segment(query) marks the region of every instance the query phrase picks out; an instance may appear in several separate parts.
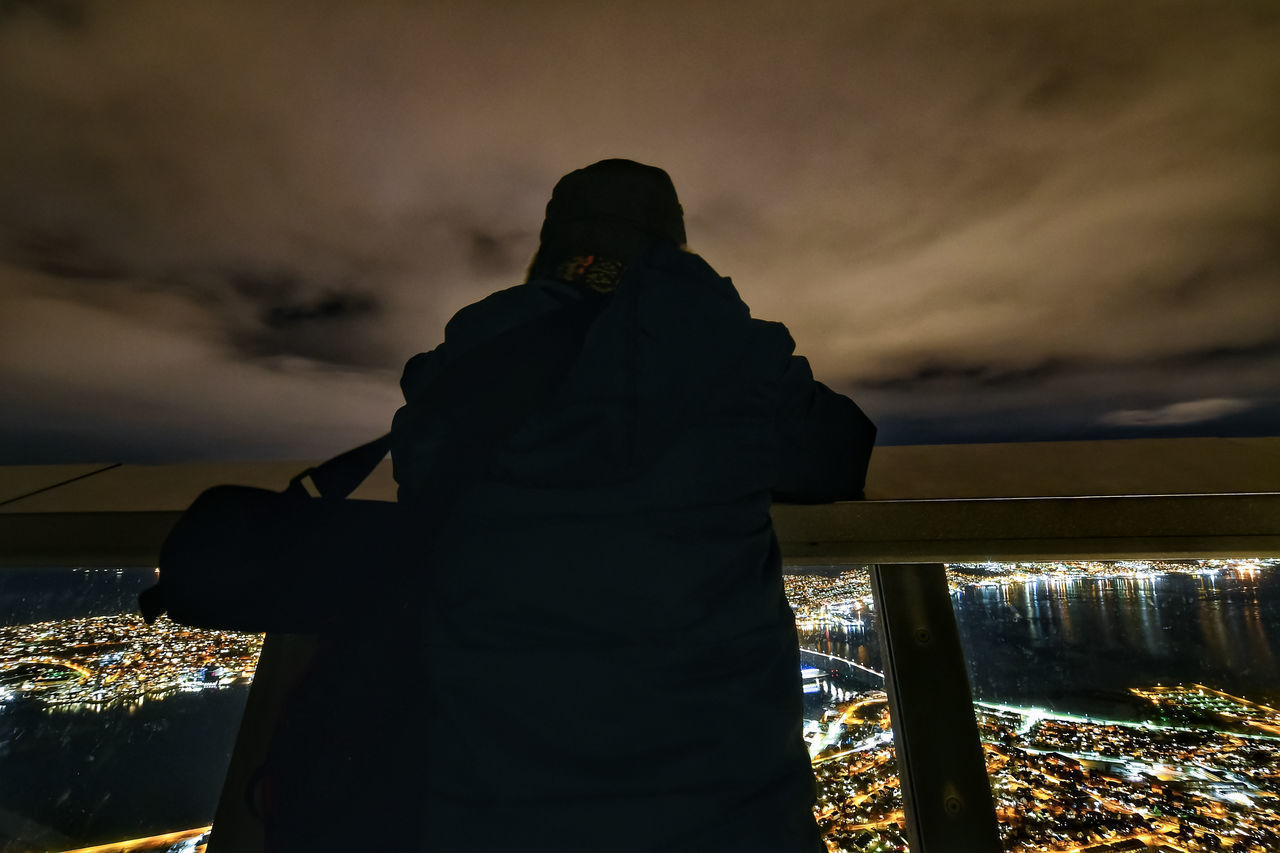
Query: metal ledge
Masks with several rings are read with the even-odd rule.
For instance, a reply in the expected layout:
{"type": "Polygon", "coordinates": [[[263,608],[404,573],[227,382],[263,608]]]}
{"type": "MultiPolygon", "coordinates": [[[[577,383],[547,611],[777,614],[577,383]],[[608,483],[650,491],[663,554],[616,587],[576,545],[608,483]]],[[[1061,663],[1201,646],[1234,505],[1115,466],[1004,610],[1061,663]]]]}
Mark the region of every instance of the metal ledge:
{"type": "Polygon", "coordinates": [[[0,514],[0,567],[79,567],[98,568],[155,566],[161,543],[182,513],[174,511],[140,512],[14,513],[0,514]]]}
{"type": "Polygon", "coordinates": [[[904,501],[875,501],[799,507],[782,505],[774,506],[774,519],[786,560],[792,563],[904,563],[1076,559],[1280,557],[1280,493],[1249,494],[1079,497],[904,501]]]}
{"type": "MultiPolygon", "coordinates": [[[[884,501],[850,502],[813,506],[775,505],[773,515],[785,561],[796,564],[957,562],[961,561],[1149,558],[1280,557],[1280,493],[1252,494],[884,501]]],[[[161,542],[180,514],[173,511],[0,513],[0,566],[154,566],[161,542]]]]}
{"type": "MultiPolygon", "coordinates": [[[[877,448],[873,453],[864,502],[808,506],[776,505],[773,515],[785,559],[793,563],[889,563],[1018,560],[1280,556],[1280,437],[1239,439],[1206,438],[877,448]]],[[[184,507],[210,485],[231,482],[280,490],[307,462],[258,461],[139,465],[16,466],[0,468],[0,566],[152,566],[164,537],[184,507]]],[[[393,500],[397,489],[387,460],[352,497],[393,500]]]]}

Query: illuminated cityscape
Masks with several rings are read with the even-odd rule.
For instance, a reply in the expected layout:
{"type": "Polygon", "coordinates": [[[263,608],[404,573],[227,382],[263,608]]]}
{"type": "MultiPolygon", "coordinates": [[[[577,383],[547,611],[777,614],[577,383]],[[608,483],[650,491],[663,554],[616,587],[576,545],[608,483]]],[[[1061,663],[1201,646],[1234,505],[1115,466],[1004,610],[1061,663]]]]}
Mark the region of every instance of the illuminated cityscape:
{"type": "Polygon", "coordinates": [[[114,615],[0,627],[0,705],[22,700],[36,700],[51,710],[84,711],[100,710],[122,703],[136,703],[173,694],[178,691],[199,690],[250,683],[262,645],[262,635],[194,629],[179,625],[163,617],[150,627],[137,614],[114,615]]]}
{"type": "MultiPolygon", "coordinates": [[[[1138,561],[1068,561],[1056,562],[964,563],[946,564],[948,583],[953,592],[970,585],[1004,586],[1040,580],[1065,581],[1085,578],[1106,579],[1112,578],[1143,579],[1172,574],[1212,575],[1222,572],[1250,575],[1280,567],[1280,559],[1235,559],[1229,560],[1138,561]]],[[[864,567],[831,567],[784,576],[786,591],[798,623],[832,620],[861,620],[863,611],[871,608],[872,598],[869,574],[864,567]]]]}
{"type": "MultiPolygon", "coordinates": [[[[974,705],[1006,851],[1060,851],[1104,853],[1147,850],[1174,853],[1226,850],[1271,853],[1280,849],[1280,710],[1201,684],[1132,686],[1127,692],[1138,701],[1128,719],[1110,719],[1029,705],[978,702],[974,705]]],[[[818,816],[830,851],[902,851],[908,849],[885,693],[873,689],[842,697],[835,673],[823,686],[831,699],[805,728],[819,785],[818,816]]],[[[787,576],[787,585],[804,645],[826,653],[833,630],[872,643],[872,600],[868,573],[863,569],[787,576]]],[[[967,586],[1101,578],[1147,578],[1173,573],[1253,577],[1277,569],[1277,560],[1179,562],[984,564],[947,567],[953,592],[967,586]]]]}
{"type": "MultiPolygon", "coordinates": [[[[1113,714],[1071,709],[1059,701],[993,700],[979,696],[975,708],[1005,847],[1007,851],[1152,851],[1184,853],[1225,850],[1264,853],[1280,850],[1280,713],[1272,695],[1239,696],[1208,678],[1177,683],[1128,683],[1113,714]]],[[[805,736],[819,785],[817,816],[830,851],[905,851],[904,819],[887,704],[880,680],[873,602],[866,568],[830,567],[785,577],[801,638],[806,704],[805,736]]],[[[244,686],[253,678],[262,636],[190,629],[162,619],[150,627],[130,613],[0,626],[0,722],[7,709],[42,709],[45,714],[88,714],[244,686]]],[[[966,564],[947,567],[958,615],[971,593],[991,595],[1003,614],[1028,587],[1040,588],[1056,608],[1068,589],[1091,603],[1103,579],[1143,600],[1152,579],[1180,577],[1209,592],[1234,583],[1246,598],[1257,579],[1272,577],[1280,560],[1176,562],[966,564]]],[[[180,823],[160,835],[86,849],[108,851],[184,851],[202,848],[207,828],[183,829],[180,823]]],[[[1216,605],[1212,595],[1199,594],[1198,607],[1216,605]]],[[[1061,644],[1064,634],[1051,632],[1044,640],[1061,644]]]]}
{"type": "MultiPolygon", "coordinates": [[[[1189,688],[1157,689],[1161,706],[1174,715],[1196,713],[1210,696],[1224,728],[1210,728],[1206,719],[1193,726],[1103,720],[1054,713],[1045,709],[980,703],[976,710],[1006,851],[1233,850],[1262,852],[1280,850],[1280,737],[1240,733],[1232,721],[1243,719],[1269,726],[1280,723],[1280,712],[1268,708],[1262,715],[1255,704],[1198,686],[1189,688]]],[[[835,705],[812,730],[822,745],[812,756],[819,787],[818,817],[831,851],[906,850],[902,808],[884,692],[871,691],[835,705]]]]}

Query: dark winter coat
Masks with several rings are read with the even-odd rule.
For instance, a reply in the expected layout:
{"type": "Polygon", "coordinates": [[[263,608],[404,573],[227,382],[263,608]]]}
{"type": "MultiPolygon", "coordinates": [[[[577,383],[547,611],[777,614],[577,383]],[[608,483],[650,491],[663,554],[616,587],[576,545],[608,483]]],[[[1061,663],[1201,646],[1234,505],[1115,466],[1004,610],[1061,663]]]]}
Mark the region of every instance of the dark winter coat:
{"type": "MultiPolygon", "coordinates": [[[[779,551],[770,520],[770,500],[829,501],[860,497],[875,429],[854,403],[816,382],[783,325],[753,319],[731,284],[696,255],[659,245],[633,266],[592,325],[560,390],[516,431],[485,473],[462,495],[430,553],[424,596],[425,665],[430,697],[423,719],[429,756],[424,814],[410,822],[434,851],[754,851],[812,853],[822,849],[812,815],[813,779],[801,733],[801,692],[794,620],[783,593],[779,551]]],[[[448,323],[444,344],[409,361],[401,384],[408,400],[446,374],[461,354],[582,294],[573,284],[537,280],[497,293],[462,310],[448,323]]],[[[458,425],[443,413],[439,419],[397,417],[393,455],[402,501],[430,505],[434,475],[458,425]]]]}

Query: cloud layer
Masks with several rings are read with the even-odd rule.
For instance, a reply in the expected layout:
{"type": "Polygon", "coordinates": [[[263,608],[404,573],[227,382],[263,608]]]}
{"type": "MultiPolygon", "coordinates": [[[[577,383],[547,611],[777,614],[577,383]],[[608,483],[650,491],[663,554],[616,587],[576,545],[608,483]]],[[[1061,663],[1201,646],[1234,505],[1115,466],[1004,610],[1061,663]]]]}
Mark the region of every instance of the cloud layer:
{"type": "Polygon", "coordinates": [[[0,140],[0,312],[1,462],[307,454],[340,450],[389,422],[399,364],[435,343],[453,310],[518,279],[534,248],[543,204],[558,175],[604,156],[626,156],[664,166],[682,192],[692,246],[733,279],[757,315],[785,321],[822,378],[863,402],[889,442],[1080,437],[1172,427],[1280,432],[1280,92],[1280,15],[1273,2],[1009,2],[744,4],[730,17],[720,4],[616,4],[606,16],[587,4],[264,3],[181,6],[156,1],[0,5],[0,110],[13,118],[0,140]],[[1200,406],[1217,398],[1243,401],[1236,410],[1200,406]],[[1155,411],[1144,424],[1116,417],[1155,411]],[[1177,422],[1182,404],[1202,414],[1177,422]]]}
{"type": "Polygon", "coordinates": [[[1120,410],[1108,413],[1100,419],[1101,423],[1119,426],[1139,427],[1154,426],[1174,426],[1215,420],[1250,409],[1252,405],[1249,401],[1230,398],[1209,398],[1181,402],[1153,409],[1120,410]]]}

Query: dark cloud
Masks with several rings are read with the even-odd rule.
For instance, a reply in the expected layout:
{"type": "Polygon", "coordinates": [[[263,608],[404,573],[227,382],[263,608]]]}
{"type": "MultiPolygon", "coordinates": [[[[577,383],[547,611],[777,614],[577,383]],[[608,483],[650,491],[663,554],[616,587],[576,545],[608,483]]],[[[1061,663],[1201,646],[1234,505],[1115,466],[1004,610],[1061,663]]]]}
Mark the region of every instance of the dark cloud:
{"type": "Polygon", "coordinates": [[[376,303],[371,297],[338,293],[327,293],[317,300],[309,302],[288,304],[271,308],[264,318],[267,326],[273,329],[286,330],[319,322],[330,323],[348,318],[368,315],[376,310],[376,303]]]}
{"type": "Polygon", "coordinates": [[[66,279],[115,280],[126,278],[131,271],[122,259],[95,245],[86,235],[69,231],[32,230],[25,232],[18,230],[11,236],[7,249],[8,260],[18,266],[36,270],[66,279]]]}
{"type": "Polygon", "coordinates": [[[399,403],[396,369],[352,369],[317,359],[282,353],[246,357],[224,338],[220,324],[187,298],[165,291],[113,288],[110,299],[94,302],[67,300],[69,286],[46,276],[29,273],[9,276],[1,295],[6,307],[0,344],[3,399],[23,401],[21,406],[0,406],[0,432],[6,436],[5,454],[36,447],[46,461],[68,461],[89,450],[113,449],[112,457],[151,461],[179,458],[304,458],[336,452],[351,442],[381,434],[399,403]]]}
{"type": "Polygon", "coordinates": [[[79,31],[86,27],[89,21],[88,4],[82,0],[0,0],[0,25],[11,19],[21,16],[31,16],[64,31],[79,31]]]}
{"type": "Polygon", "coordinates": [[[376,296],[346,282],[319,288],[301,286],[301,282],[287,274],[268,279],[242,274],[236,277],[236,291],[253,299],[262,306],[256,322],[247,329],[240,329],[235,339],[246,354],[254,356],[295,356],[349,366],[386,367],[393,361],[384,348],[377,345],[377,318],[381,305],[376,296]]]}
{"type": "MultiPolygon", "coordinates": [[[[178,4],[156,0],[22,3],[0,1],[0,299],[0,376],[15,437],[89,407],[114,425],[119,459],[146,452],[155,433],[200,435],[167,451],[211,455],[281,447],[314,416],[328,418],[335,441],[358,440],[391,415],[398,364],[434,344],[453,310],[523,276],[550,188],[562,173],[605,156],[628,156],[667,167],[683,197],[692,245],[734,280],[757,315],[785,321],[823,379],[860,395],[889,441],[1175,429],[1100,424],[1104,415],[1225,397],[1250,402],[1249,410],[1183,427],[1280,430],[1274,414],[1280,319],[1280,10],[1271,0],[1106,2],[772,3],[621,4],[604,13],[580,4],[256,3],[178,4]],[[377,401],[373,409],[303,403],[310,398],[377,401]]],[[[12,440],[7,461],[47,457],[51,443],[12,440]]]]}
{"type": "Polygon", "coordinates": [[[1162,360],[1162,365],[1173,370],[1183,370],[1207,365],[1230,364],[1247,366],[1261,364],[1280,364],[1280,337],[1243,344],[1228,344],[1178,353],[1162,360]]]}
{"type": "Polygon", "coordinates": [[[470,248],[469,257],[470,266],[475,273],[482,276],[501,275],[512,276],[531,259],[526,254],[530,236],[529,232],[512,234],[495,234],[479,228],[470,231],[466,238],[470,248]]]}
{"type": "Polygon", "coordinates": [[[1080,368],[1059,360],[1049,360],[1025,367],[1013,368],[1005,366],[981,365],[968,365],[949,363],[940,359],[924,363],[901,376],[867,380],[860,383],[862,388],[889,391],[913,391],[928,394],[931,387],[959,384],[990,388],[1035,385],[1047,379],[1080,368]]]}
{"type": "Polygon", "coordinates": [[[909,416],[892,410],[878,421],[878,427],[893,434],[896,444],[998,443],[1038,441],[1121,440],[1134,438],[1205,437],[1244,437],[1274,434],[1274,426],[1280,418],[1280,403],[1254,407],[1238,413],[1196,423],[1148,424],[1137,426],[1112,425],[1101,421],[1102,414],[1093,408],[1020,408],[994,415],[980,415],[964,411],[954,411],[944,418],[909,416]]]}

